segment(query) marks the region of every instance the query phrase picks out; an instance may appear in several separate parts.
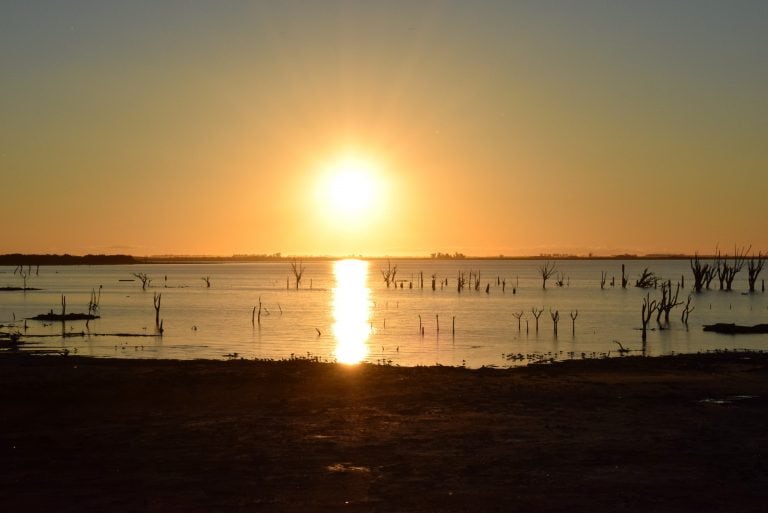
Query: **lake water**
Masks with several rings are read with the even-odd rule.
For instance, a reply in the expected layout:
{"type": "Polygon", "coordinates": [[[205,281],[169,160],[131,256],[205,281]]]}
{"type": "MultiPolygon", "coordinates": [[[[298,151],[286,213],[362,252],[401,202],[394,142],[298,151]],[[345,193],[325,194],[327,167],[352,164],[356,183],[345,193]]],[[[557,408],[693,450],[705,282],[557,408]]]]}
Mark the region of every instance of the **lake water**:
{"type": "MultiPolygon", "coordinates": [[[[398,285],[387,288],[381,273],[387,261],[306,261],[304,274],[298,291],[288,262],[106,266],[42,267],[28,279],[28,286],[43,290],[0,292],[0,332],[21,331],[26,350],[56,349],[97,357],[189,359],[238,357],[277,359],[306,356],[331,361],[365,361],[409,366],[422,365],[512,366],[543,358],[561,359],[618,355],[618,342],[634,351],[641,351],[641,304],[647,292],[658,300],[661,290],[641,290],[631,286],[645,267],[674,284],[686,278],[679,297],[684,303],[694,284],[687,260],[632,261],[556,261],[564,283],[561,288],[552,277],[543,291],[538,269],[542,262],[530,260],[396,260],[398,285]],[[85,333],[77,336],[62,336],[62,323],[33,321],[23,319],[51,311],[61,313],[61,294],[66,296],[67,312],[87,312],[91,291],[100,289],[98,320],[66,322],[64,334],[85,333]],[[164,329],[163,336],[127,337],[118,334],[156,335],[153,296],[162,293],[160,314],[164,329]],[[458,273],[480,273],[480,287],[457,292],[458,273]],[[631,284],[626,290],[620,287],[622,262],[626,265],[631,284]],[[153,279],[146,291],[132,274],[145,273],[153,279]],[[549,311],[560,313],[557,337],[549,311]],[[543,309],[537,330],[531,308],[543,309]],[[605,290],[600,289],[601,271],[608,272],[605,290]],[[430,286],[432,274],[437,276],[436,291],[430,286]],[[514,314],[523,312],[519,325],[514,314]],[[571,317],[578,310],[574,328],[571,317]],[[203,277],[211,277],[208,288],[203,277]],[[617,286],[609,286],[613,276],[617,286]]],[[[693,296],[688,328],[680,321],[681,307],[673,309],[669,325],[660,330],[654,318],[649,324],[646,354],[655,355],[729,349],[768,349],[768,335],[725,336],[701,331],[703,323],[730,322],[749,325],[768,322],[768,296],[760,291],[747,295],[746,269],[737,276],[732,293],[712,289],[693,296]]],[[[0,287],[22,285],[13,267],[0,267],[0,287]]]]}

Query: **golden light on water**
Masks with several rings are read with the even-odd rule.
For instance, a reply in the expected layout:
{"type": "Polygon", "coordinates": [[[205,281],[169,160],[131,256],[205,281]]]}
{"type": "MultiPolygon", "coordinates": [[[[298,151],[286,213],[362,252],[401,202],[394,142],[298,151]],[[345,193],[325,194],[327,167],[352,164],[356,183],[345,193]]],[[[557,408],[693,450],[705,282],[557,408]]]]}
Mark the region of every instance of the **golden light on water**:
{"type": "Polygon", "coordinates": [[[368,263],[360,260],[347,259],[335,262],[334,273],[336,281],[336,286],[333,291],[333,309],[334,323],[332,329],[336,342],[335,356],[337,361],[341,363],[352,364],[358,363],[365,359],[369,351],[367,340],[371,332],[370,323],[370,314],[372,304],[370,290],[367,286],[368,263]]]}

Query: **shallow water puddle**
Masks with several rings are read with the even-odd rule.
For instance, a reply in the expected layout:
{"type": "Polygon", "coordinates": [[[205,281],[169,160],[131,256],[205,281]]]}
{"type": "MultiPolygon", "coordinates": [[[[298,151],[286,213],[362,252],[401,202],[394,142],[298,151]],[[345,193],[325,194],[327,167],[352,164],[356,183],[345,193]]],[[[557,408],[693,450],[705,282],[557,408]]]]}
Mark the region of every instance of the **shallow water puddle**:
{"type": "Polygon", "coordinates": [[[735,396],[730,396],[726,398],[720,399],[710,398],[706,398],[698,401],[701,403],[716,404],[724,405],[725,404],[731,404],[735,402],[745,400],[758,398],[760,396],[748,395],[737,395],[735,396]]]}

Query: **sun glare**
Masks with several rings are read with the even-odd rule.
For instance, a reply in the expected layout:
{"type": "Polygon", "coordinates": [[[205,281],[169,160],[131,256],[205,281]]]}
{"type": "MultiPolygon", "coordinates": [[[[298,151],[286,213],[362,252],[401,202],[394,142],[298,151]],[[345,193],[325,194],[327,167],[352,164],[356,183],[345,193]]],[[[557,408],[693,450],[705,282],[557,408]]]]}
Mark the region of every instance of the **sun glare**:
{"type": "Polygon", "coordinates": [[[318,206],[328,220],[335,225],[342,227],[358,227],[368,225],[380,212],[385,194],[385,188],[376,165],[372,161],[357,157],[345,157],[328,165],[323,172],[317,192],[318,206]]]}
{"type": "Polygon", "coordinates": [[[368,354],[368,347],[366,342],[371,332],[369,321],[371,305],[370,290],[367,286],[368,263],[360,260],[341,260],[334,263],[334,273],[336,280],[336,286],[333,290],[333,313],[335,321],[332,328],[337,344],[334,352],[337,360],[341,363],[352,364],[361,362],[368,354]]]}

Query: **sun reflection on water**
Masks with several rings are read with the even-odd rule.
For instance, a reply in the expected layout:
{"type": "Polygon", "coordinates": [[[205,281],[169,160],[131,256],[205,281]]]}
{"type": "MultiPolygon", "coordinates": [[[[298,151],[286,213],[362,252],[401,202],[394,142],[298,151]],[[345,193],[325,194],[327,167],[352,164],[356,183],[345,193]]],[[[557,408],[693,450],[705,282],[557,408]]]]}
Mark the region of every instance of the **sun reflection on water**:
{"type": "Polygon", "coordinates": [[[353,364],[361,362],[368,355],[369,349],[366,343],[371,331],[369,319],[372,304],[370,290],[367,286],[368,262],[350,259],[335,262],[334,273],[336,281],[336,286],[333,291],[333,310],[334,322],[332,330],[336,341],[335,357],[339,363],[353,364]]]}

